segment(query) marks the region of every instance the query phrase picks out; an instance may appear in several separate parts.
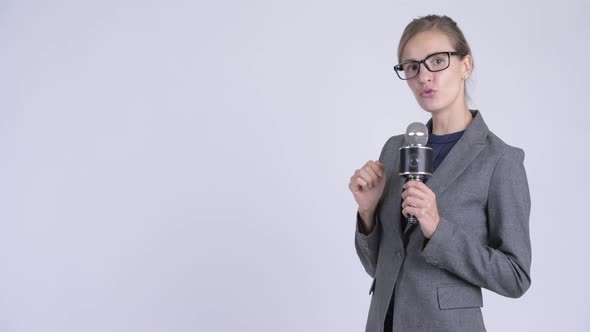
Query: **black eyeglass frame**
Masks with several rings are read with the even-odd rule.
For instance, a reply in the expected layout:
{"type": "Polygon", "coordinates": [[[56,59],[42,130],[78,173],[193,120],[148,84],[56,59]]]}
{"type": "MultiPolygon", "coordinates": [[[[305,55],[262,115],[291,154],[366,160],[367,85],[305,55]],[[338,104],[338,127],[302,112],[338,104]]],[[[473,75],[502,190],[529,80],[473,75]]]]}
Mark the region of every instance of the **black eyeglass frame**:
{"type": "Polygon", "coordinates": [[[420,68],[421,68],[420,64],[424,64],[426,69],[431,72],[437,72],[442,71],[446,69],[450,66],[450,57],[453,55],[462,56],[466,56],[466,54],[460,52],[452,51],[448,51],[446,52],[439,52],[433,53],[427,56],[423,60],[417,61],[419,60],[408,60],[394,66],[394,69],[398,77],[402,80],[406,80],[414,78],[418,76],[420,72],[420,68]],[[426,62],[426,60],[433,56],[442,54],[447,54],[449,59],[448,64],[445,68],[440,69],[436,70],[431,70],[426,62]],[[415,76],[410,77],[406,78],[402,78],[399,72],[403,70],[403,65],[408,63],[418,63],[418,69],[415,76]]]}

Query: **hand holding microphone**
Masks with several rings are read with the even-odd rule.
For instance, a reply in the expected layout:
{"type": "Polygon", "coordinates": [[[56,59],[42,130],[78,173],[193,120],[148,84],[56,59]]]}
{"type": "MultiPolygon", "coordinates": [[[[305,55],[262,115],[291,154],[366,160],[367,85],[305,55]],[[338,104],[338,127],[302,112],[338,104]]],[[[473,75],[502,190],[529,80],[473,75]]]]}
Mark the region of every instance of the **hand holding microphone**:
{"type": "Polygon", "coordinates": [[[418,221],[424,237],[431,238],[437,227],[440,219],[437,206],[436,197],[433,191],[425,184],[419,181],[409,181],[404,184],[402,196],[402,212],[405,217],[414,216],[418,221]]]}
{"type": "Polygon", "coordinates": [[[407,219],[409,224],[419,222],[423,233],[426,238],[430,238],[434,232],[439,222],[439,218],[435,195],[430,188],[422,182],[432,175],[432,149],[426,146],[428,139],[428,129],[423,123],[415,122],[408,126],[406,133],[406,144],[399,149],[400,153],[399,162],[399,175],[406,178],[406,182],[403,187],[402,200],[402,213],[407,219]]]}

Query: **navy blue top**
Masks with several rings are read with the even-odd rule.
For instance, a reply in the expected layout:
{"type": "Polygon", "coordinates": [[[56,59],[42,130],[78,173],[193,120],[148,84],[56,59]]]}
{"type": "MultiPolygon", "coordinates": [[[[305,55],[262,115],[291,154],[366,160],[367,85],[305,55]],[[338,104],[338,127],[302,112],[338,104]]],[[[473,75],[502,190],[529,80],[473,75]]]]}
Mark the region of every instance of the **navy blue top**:
{"type": "Polygon", "coordinates": [[[437,169],[437,168],[455,144],[459,140],[463,134],[465,130],[453,133],[444,135],[436,135],[429,133],[428,141],[427,142],[427,146],[432,148],[433,152],[433,171],[437,169]]]}

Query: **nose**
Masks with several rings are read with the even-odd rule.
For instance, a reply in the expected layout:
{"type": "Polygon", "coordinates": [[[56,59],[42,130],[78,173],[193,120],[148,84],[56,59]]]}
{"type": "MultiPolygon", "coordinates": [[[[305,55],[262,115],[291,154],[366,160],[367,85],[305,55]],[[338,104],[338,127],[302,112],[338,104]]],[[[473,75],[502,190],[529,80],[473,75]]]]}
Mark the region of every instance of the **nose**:
{"type": "Polygon", "coordinates": [[[425,67],[424,63],[420,63],[420,66],[422,66],[419,71],[418,76],[417,78],[420,83],[428,82],[432,80],[432,72],[425,67]]]}

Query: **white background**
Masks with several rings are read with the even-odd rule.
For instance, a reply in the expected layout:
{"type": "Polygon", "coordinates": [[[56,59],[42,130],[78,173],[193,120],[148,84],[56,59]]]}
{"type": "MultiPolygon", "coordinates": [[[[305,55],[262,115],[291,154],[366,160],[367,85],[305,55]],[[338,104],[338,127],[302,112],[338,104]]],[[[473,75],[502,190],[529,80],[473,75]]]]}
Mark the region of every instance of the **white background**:
{"type": "Polygon", "coordinates": [[[0,1],[0,331],[363,331],[368,308],[370,279],[357,259],[353,244],[355,203],[346,185],[354,170],[377,156],[388,137],[404,132],[408,122],[429,120],[428,114],[419,108],[405,83],[397,79],[392,69],[400,35],[412,18],[432,13],[446,14],[458,21],[473,49],[476,70],[470,82],[471,106],[480,110],[491,130],[507,142],[524,149],[532,198],[531,233],[533,248],[532,287],[517,301],[485,291],[484,317],[489,331],[590,331],[588,226],[587,129],[588,116],[590,4],[586,1],[346,1],[324,0],[282,1],[15,1],[0,1]]]}

